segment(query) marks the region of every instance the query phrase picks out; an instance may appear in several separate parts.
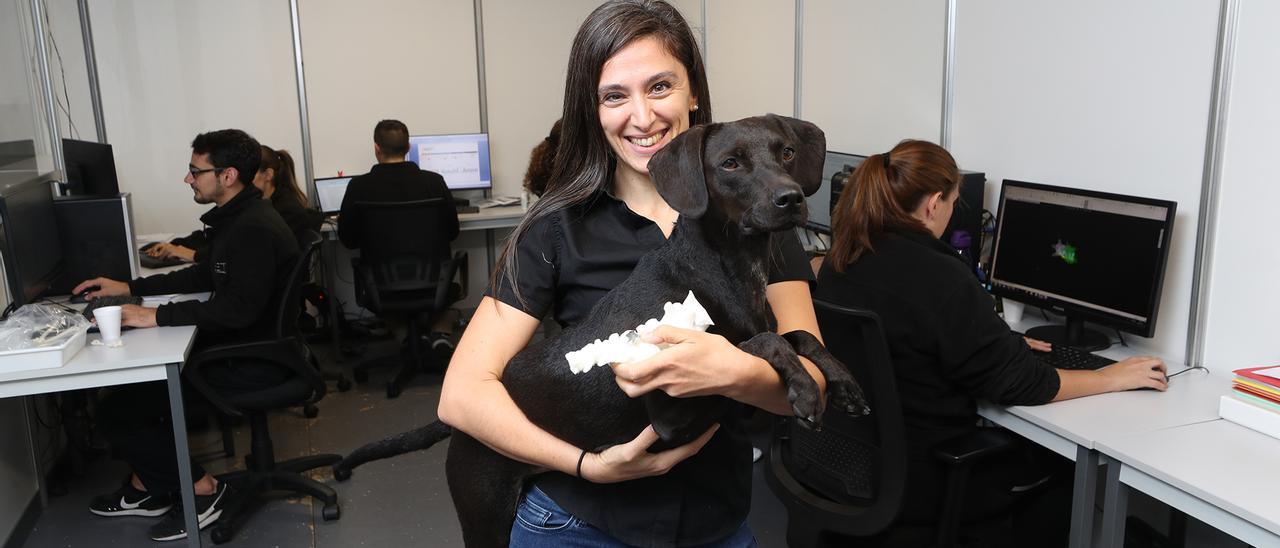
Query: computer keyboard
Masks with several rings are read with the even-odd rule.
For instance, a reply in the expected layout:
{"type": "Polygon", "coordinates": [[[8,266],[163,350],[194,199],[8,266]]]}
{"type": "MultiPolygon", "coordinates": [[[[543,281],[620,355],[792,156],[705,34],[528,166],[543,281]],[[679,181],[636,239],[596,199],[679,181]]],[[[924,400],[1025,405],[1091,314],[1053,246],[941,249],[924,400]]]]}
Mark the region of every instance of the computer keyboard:
{"type": "Polygon", "coordinates": [[[83,316],[87,319],[94,320],[93,310],[105,306],[118,306],[128,304],[141,305],[143,301],[142,297],[129,295],[130,296],[105,296],[96,298],[88,301],[83,311],[83,316]]]}
{"type": "Polygon", "coordinates": [[[1114,360],[1065,345],[1054,345],[1051,352],[1038,352],[1034,353],[1041,361],[1056,368],[1072,370],[1095,370],[1111,364],[1114,360]]]}

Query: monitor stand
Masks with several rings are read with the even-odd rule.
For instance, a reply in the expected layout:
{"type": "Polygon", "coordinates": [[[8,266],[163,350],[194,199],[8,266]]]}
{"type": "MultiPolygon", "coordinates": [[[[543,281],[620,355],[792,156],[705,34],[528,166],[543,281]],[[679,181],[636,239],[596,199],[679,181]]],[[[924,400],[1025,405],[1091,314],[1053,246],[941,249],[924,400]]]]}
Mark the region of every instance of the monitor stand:
{"type": "Polygon", "coordinates": [[[1036,327],[1026,330],[1025,336],[1051,343],[1053,345],[1064,345],[1074,347],[1087,352],[1094,352],[1108,348],[1111,344],[1109,337],[1102,332],[1085,327],[1083,320],[1068,314],[1065,325],[1052,325],[1036,327]]]}

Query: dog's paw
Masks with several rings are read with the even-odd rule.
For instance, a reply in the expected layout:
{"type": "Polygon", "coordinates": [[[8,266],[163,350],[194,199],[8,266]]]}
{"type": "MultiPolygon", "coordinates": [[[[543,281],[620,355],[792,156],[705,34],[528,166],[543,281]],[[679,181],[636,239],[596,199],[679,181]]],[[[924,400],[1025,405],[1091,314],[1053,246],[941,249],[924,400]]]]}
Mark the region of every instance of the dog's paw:
{"type": "Polygon", "coordinates": [[[839,409],[852,416],[862,416],[870,414],[870,409],[861,386],[849,375],[847,378],[828,379],[827,386],[827,396],[830,403],[834,408],[839,409]]]}
{"type": "Polygon", "coordinates": [[[810,382],[811,386],[801,382],[793,382],[788,389],[788,400],[795,416],[807,422],[816,424],[820,423],[824,409],[820,395],[817,389],[817,384],[810,382]]]}

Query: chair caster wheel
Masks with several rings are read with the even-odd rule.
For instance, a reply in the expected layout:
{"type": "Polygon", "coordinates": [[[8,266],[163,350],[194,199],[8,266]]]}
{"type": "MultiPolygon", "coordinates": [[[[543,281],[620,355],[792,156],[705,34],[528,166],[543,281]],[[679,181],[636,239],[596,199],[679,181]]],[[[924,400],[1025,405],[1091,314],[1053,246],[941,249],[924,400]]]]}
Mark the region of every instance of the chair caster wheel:
{"type": "Polygon", "coordinates": [[[351,478],[352,472],[350,468],[343,467],[340,462],[332,466],[332,474],[336,481],[345,481],[351,478]]]}
{"type": "Polygon", "coordinates": [[[345,392],[350,390],[352,386],[352,382],[344,376],[339,376],[337,383],[337,388],[339,392],[345,392]]]}
{"type": "Polygon", "coordinates": [[[319,413],[318,407],[313,404],[308,404],[304,406],[303,411],[304,416],[309,419],[317,417],[319,413]]]}
{"type": "Polygon", "coordinates": [[[232,540],[233,535],[226,527],[220,526],[215,526],[211,531],[211,538],[215,544],[223,544],[232,540]]]}
{"type": "Polygon", "coordinates": [[[340,506],[336,503],[331,504],[326,504],[322,510],[322,516],[325,521],[331,521],[338,520],[341,515],[340,506]]]}
{"type": "Polygon", "coordinates": [[[392,399],[396,398],[400,395],[401,391],[401,387],[392,382],[388,382],[386,389],[387,398],[392,399]]]}
{"type": "Polygon", "coordinates": [[[357,383],[358,382],[363,383],[368,381],[368,376],[367,372],[363,371],[353,371],[353,377],[357,383]]]}

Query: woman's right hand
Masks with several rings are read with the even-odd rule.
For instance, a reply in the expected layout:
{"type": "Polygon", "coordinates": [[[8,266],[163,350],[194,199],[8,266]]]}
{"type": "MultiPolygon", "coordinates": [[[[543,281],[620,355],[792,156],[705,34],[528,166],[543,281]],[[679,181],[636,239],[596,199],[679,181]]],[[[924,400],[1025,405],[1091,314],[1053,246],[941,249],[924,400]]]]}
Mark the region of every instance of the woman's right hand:
{"type": "Polygon", "coordinates": [[[1112,384],[1111,391],[1117,391],[1147,388],[1163,391],[1168,389],[1168,381],[1166,375],[1166,366],[1160,358],[1152,356],[1139,356],[1126,359],[1098,371],[1112,384]]]}
{"type": "Polygon", "coordinates": [[[652,426],[647,427],[635,438],[627,443],[610,447],[599,453],[588,453],[582,462],[581,473],[582,478],[595,483],[612,483],[665,474],[675,465],[697,453],[711,438],[718,429],[720,424],[715,424],[698,438],[682,446],[657,453],[650,453],[646,450],[660,439],[652,426]]]}

